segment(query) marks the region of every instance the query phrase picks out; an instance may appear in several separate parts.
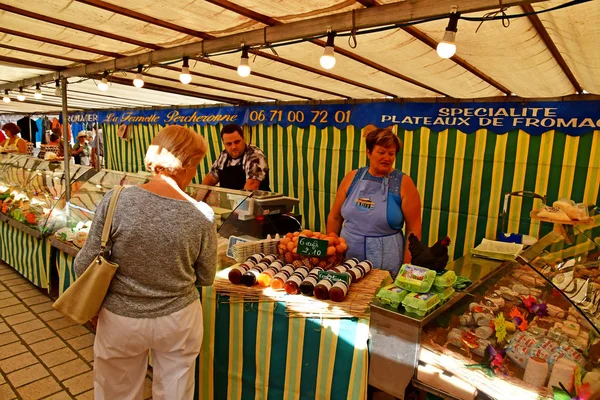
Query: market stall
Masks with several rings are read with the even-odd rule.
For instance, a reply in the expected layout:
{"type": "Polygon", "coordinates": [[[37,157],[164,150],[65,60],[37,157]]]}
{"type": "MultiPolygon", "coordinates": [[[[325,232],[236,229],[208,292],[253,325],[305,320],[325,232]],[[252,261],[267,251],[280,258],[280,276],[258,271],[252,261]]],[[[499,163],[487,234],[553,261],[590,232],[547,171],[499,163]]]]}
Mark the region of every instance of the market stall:
{"type": "MultiPolygon", "coordinates": [[[[405,308],[396,309],[378,302],[371,307],[371,350],[370,383],[401,398],[408,383],[446,398],[473,399],[479,392],[494,398],[556,398],[555,393],[593,393],[597,391],[598,353],[600,331],[598,323],[598,257],[600,253],[600,217],[596,217],[574,225],[556,223],[557,228],[519,255],[516,261],[493,261],[469,256],[456,261],[447,267],[474,282],[464,291],[452,296],[449,301],[426,316],[407,314],[405,308]],[[398,371],[403,379],[389,379],[398,371]]],[[[488,257],[498,258],[489,252],[488,257]]]]}

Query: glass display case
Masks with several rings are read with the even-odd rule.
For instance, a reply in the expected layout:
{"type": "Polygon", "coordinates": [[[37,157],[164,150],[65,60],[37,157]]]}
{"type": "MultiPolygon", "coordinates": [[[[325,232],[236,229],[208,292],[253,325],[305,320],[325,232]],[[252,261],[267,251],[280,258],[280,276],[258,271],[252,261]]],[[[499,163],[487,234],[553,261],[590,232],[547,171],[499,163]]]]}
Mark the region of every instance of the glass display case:
{"type": "Polygon", "coordinates": [[[33,235],[39,237],[53,232],[56,228],[52,220],[52,215],[51,211],[64,193],[66,183],[74,181],[83,175],[95,174],[94,170],[89,167],[74,165],[70,166],[69,177],[65,176],[62,162],[52,162],[29,156],[12,154],[0,156],[0,198],[2,205],[0,212],[0,218],[33,235]]]}
{"type": "Polygon", "coordinates": [[[452,374],[493,398],[554,398],[553,387],[574,396],[580,393],[600,393],[600,215],[592,209],[593,222],[589,224],[573,225],[556,224],[554,230],[519,255],[516,262],[506,262],[500,265],[478,285],[467,290],[468,294],[441,313],[437,313],[424,325],[420,334],[421,353],[418,379],[433,388],[445,384],[441,375],[427,372],[427,368],[439,368],[452,374]]]}

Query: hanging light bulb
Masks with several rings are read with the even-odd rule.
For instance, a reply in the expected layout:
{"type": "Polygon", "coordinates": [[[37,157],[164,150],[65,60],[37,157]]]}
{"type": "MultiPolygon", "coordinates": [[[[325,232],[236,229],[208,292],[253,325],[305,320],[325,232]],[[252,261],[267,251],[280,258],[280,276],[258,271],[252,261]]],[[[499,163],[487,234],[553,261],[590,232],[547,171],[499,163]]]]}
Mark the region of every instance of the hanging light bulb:
{"type": "Polygon", "coordinates": [[[101,82],[97,84],[98,89],[102,91],[107,91],[109,87],[107,78],[108,74],[108,72],[106,71],[104,71],[103,76],[101,82]]]}
{"type": "Polygon", "coordinates": [[[437,52],[440,57],[448,59],[455,55],[456,49],[455,39],[457,31],[457,27],[459,16],[460,14],[454,11],[450,15],[450,19],[441,42],[437,46],[437,52]]]}
{"type": "Polygon", "coordinates": [[[250,75],[251,71],[249,64],[248,47],[243,45],[242,49],[242,53],[239,66],[238,65],[237,71],[240,77],[247,77],[250,75]]]}
{"type": "Polygon", "coordinates": [[[181,71],[179,78],[181,83],[185,84],[189,84],[192,80],[192,77],[189,71],[189,57],[185,56],[184,58],[183,56],[183,63],[181,71]]]}
{"type": "Polygon", "coordinates": [[[9,98],[9,93],[8,89],[5,89],[3,100],[6,103],[10,103],[11,101],[10,96],[9,98]]]}
{"type": "Polygon", "coordinates": [[[328,32],[326,46],[323,54],[320,59],[320,64],[323,68],[328,70],[333,68],[336,64],[336,60],[334,54],[334,42],[335,32],[328,32]]]}
{"type": "Polygon", "coordinates": [[[57,79],[55,81],[55,93],[54,91],[55,96],[61,96],[60,81],[61,80],[57,79]]]}
{"type": "Polygon", "coordinates": [[[18,101],[24,101],[26,98],[23,91],[23,87],[19,87],[19,92],[17,96],[18,101]]]}
{"type": "Polygon", "coordinates": [[[139,65],[137,69],[137,72],[133,81],[133,85],[138,88],[142,88],[144,85],[144,81],[142,76],[142,72],[143,66],[141,65],[139,65]]]}
{"type": "Polygon", "coordinates": [[[41,89],[40,87],[40,83],[37,83],[36,86],[35,94],[34,95],[35,99],[41,100],[43,96],[42,95],[41,89]]]}

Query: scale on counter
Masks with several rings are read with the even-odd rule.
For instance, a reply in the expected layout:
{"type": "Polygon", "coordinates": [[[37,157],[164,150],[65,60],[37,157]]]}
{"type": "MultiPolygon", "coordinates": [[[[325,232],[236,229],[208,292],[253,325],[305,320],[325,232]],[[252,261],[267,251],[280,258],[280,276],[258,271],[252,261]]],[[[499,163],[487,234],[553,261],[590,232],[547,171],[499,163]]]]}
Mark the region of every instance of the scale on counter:
{"type": "Polygon", "coordinates": [[[255,191],[251,197],[249,197],[233,194],[228,194],[228,199],[234,203],[234,208],[239,220],[247,221],[263,215],[273,215],[284,214],[292,212],[294,207],[299,204],[299,199],[294,198],[275,193],[260,191],[255,191]]]}

